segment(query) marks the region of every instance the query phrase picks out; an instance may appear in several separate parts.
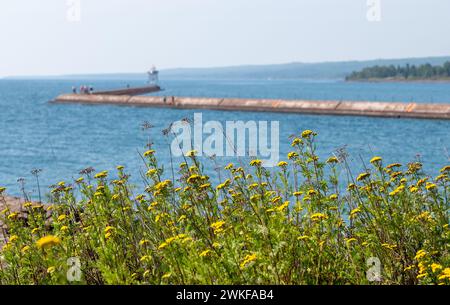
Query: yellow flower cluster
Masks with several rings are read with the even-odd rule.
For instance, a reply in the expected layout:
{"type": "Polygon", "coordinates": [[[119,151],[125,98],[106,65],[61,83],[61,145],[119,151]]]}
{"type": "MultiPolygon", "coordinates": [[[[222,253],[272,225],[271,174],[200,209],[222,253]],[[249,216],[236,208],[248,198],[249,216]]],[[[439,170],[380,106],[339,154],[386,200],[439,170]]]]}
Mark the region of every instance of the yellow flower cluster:
{"type": "Polygon", "coordinates": [[[355,238],[350,238],[346,239],[347,246],[348,245],[352,245],[350,244],[357,241],[357,239],[355,238]]]}
{"type": "Polygon", "coordinates": [[[433,217],[431,215],[429,211],[425,211],[415,217],[414,219],[418,221],[422,221],[429,222],[433,221],[433,217]]]}
{"type": "Polygon", "coordinates": [[[394,164],[390,164],[385,168],[390,169],[398,167],[400,167],[403,166],[399,163],[392,163],[394,164]]]}
{"type": "Polygon", "coordinates": [[[288,163],[284,161],[280,161],[277,165],[279,167],[285,167],[289,164],[288,163]]]}
{"type": "Polygon", "coordinates": [[[382,161],[382,158],[378,156],[374,157],[370,160],[370,163],[375,164],[376,164],[382,161]]]}
{"type": "Polygon", "coordinates": [[[247,267],[251,263],[257,260],[257,255],[253,253],[253,254],[246,255],[240,265],[240,268],[243,269],[247,267]]]}
{"type": "Polygon", "coordinates": [[[284,203],[276,208],[276,210],[280,212],[285,210],[289,205],[290,203],[289,201],[285,201],[284,203]]]}
{"type": "Polygon", "coordinates": [[[384,243],[382,244],[381,245],[381,246],[389,250],[393,250],[397,248],[397,245],[394,244],[384,243]]]}
{"type": "Polygon", "coordinates": [[[51,247],[59,245],[61,242],[61,240],[57,237],[52,235],[48,235],[41,238],[36,242],[37,247],[40,248],[44,249],[51,248],[51,247]]]}
{"type": "Polygon", "coordinates": [[[395,196],[403,192],[405,188],[405,186],[403,185],[401,185],[399,186],[391,192],[388,194],[391,196],[395,196]]]}
{"type": "Polygon", "coordinates": [[[104,234],[105,234],[104,236],[106,240],[110,239],[113,233],[114,229],[115,228],[111,226],[107,226],[104,230],[104,234]]]}
{"type": "Polygon", "coordinates": [[[351,219],[356,217],[359,212],[360,214],[361,210],[360,208],[357,208],[353,209],[350,213],[350,215],[349,215],[351,219]]]}
{"type": "Polygon", "coordinates": [[[170,180],[166,180],[161,182],[160,182],[155,185],[154,188],[157,191],[153,194],[156,195],[160,194],[162,191],[166,190],[170,185],[171,187],[172,181],[170,180]]]}
{"type": "Polygon", "coordinates": [[[151,242],[147,239],[142,239],[139,243],[140,246],[146,245],[150,243],[151,242]]]}
{"type": "Polygon", "coordinates": [[[158,173],[157,169],[152,168],[150,169],[146,172],[146,175],[149,177],[151,177],[155,175],[158,173]]]}
{"type": "Polygon", "coordinates": [[[211,250],[207,249],[209,250],[205,250],[200,253],[199,254],[200,257],[205,257],[209,256],[209,255],[211,252],[211,250]]]}
{"type": "Polygon", "coordinates": [[[312,214],[310,218],[312,219],[310,220],[316,221],[320,221],[328,218],[329,217],[322,213],[314,213],[316,214],[312,214]]]}
{"type": "Polygon", "coordinates": [[[439,171],[442,173],[446,172],[450,172],[450,165],[448,165],[444,167],[439,171]]]}
{"type": "Polygon", "coordinates": [[[287,156],[289,160],[291,160],[299,156],[297,152],[289,152],[287,156]]]}
{"type": "Polygon", "coordinates": [[[262,161],[258,159],[253,159],[255,160],[250,161],[250,166],[260,166],[262,165],[262,161]]]}
{"type": "Polygon", "coordinates": [[[436,184],[431,183],[427,182],[426,185],[426,189],[430,191],[433,190],[435,190],[437,188],[436,184]]]}
{"type": "Polygon", "coordinates": [[[329,158],[328,158],[326,162],[327,163],[332,164],[337,163],[339,162],[337,157],[333,156],[329,158]]]}
{"type": "Polygon", "coordinates": [[[234,164],[233,163],[229,163],[228,165],[224,167],[224,169],[229,170],[233,168],[234,166],[234,164]]]}
{"type": "Polygon", "coordinates": [[[189,178],[188,176],[187,182],[190,183],[194,183],[201,178],[200,175],[196,174],[192,174],[189,178]]]}
{"type": "Polygon", "coordinates": [[[308,138],[312,135],[317,135],[311,130],[306,130],[304,131],[303,131],[301,135],[303,139],[304,138],[308,138]]]}
{"type": "Polygon", "coordinates": [[[108,175],[108,171],[101,171],[103,172],[98,173],[93,177],[97,179],[102,179],[107,177],[108,175]]]}
{"type": "Polygon", "coordinates": [[[211,224],[210,227],[213,229],[215,234],[217,234],[222,233],[224,229],[223,228],[224,224],[225,226],[225,221],[218,221],[216,222],[211,224]]]}
{"type": "Polygon", "coordinates": [[[419,260],[423,258],[427,255],[427,252],[426,251],[422,249],[423,250],[420,250],[417,252],[415,257],[413,257],[417,260],[419,260]]]}
{"type": "Polygon", "coordinates": [[[445,268],[438,278],[440,280],[450,280],[450,268],[445,268]]]}
{"type": "Polygon", "coordinates": [[[167,239],[162,243],[158,246],[158,250],[161,250],[165,248],[174,242],[179,241],[186,242],[192,240],[187,234],[181,233],[183,234],[179,234],[173,237],[171,237],[167,239]]]}
{"type": "Polygon", "coordinates": [[[144,152],[143,156],[146,157],[153,155],[155,152],[155,150],[146,150],[148,151],[144,152]]]}
{"type": "Polygon", "coordinates": [[[370,176],[370,173],[364,172],[366,173],[361,173],[357,178],[356,180],[358,181],[362,181],[364,180],[370,176]]]}
{"type": "Polygon", "coordinates": [[[294,139],[291,144],[292,148],[293,147],[297,146],[303,143],[303,141],[299,138],[294,138],[294,139]]]}
{"type": "Polygon", "coordinates": [[[18,218],[19,214],[16,212],[14,212],[10,214],[7,216],[7,219],[12,220],[14,220],[18,218]]]}
{"type": "Polygon", "coordinates": [[[226,187],[231,183],[230,179],[226,179],[224,183],[218,185],[216,188],[218,190],[224,189],[226,187]]]}
{"type": "Polygon", "coordinates": [[[190,157],[194,157],[196,156],[198,152],[195,150],[190,150],[192,151],[188,151],[186,154],[186,156],[190,157]]]}

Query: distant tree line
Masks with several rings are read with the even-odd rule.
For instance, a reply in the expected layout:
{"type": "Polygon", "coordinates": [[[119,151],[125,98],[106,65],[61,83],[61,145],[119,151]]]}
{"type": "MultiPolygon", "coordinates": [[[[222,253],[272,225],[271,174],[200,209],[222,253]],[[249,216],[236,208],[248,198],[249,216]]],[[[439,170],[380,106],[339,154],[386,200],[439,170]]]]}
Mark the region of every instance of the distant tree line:
{"type": "Polygon", "coordinates": [[[381,79],[388,79],[386,78],[411,80],[418,79],[437,79],[450,78],[450,61],[446,61],[442,66],[434,66],[429,63],[417,66],[408,64],[405,66],[396,66],[392,65],[386,66],[375,66],[362,69],[364,70],[352,72],[348,77],[347,75],[346,80],[358,80],[381,79]]]}

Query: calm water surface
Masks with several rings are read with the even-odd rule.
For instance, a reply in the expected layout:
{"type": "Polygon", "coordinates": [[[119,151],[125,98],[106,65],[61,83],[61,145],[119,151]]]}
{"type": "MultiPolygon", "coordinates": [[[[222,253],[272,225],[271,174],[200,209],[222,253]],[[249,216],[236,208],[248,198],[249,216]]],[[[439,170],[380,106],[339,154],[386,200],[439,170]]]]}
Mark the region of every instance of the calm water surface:
{"type": "MultiPolygon", "coordinates": [[[[25,178],[27,190],[36,196],[36,185],[30,171],[37,168],[42,170],[40,183],[46,187],[61,180],[76,178],[81,169],[91,166],[98,170],[113,170],[117,164],[125,165],[132,176],[132,182],[139,184],[139,172],[143,167],[137,151],[143,151],[149,132],[141,129],[142,122],[147,121],[155,127],[150,130],[150,136],[158,153],[158,159],[167,168],[171,167],[167,140],[160,132],[172,122],[185,118],[193,119],[194,110],[185,110],[111,106],[65,105],[47,103],[60,93],[70,91],[71,85],[89,84],[98,89],[124,87],[127,83],[133,86],[144,84],[136,81],[85,81],[61,80],[0,80],[0,185],[7,186],[9,194],[20,194],[17,178],[25,178]]],[[[203,120],[236,121],[280,121],[280,151],[282,160],[290,150],[289,136],[310,128],[318,132],[319,155],[324,158],[344,146],[350,156],[353,171],[358,173],[363,167],[361,158],[367,161],[372,155],[382,155],[385,161],[406,163],[419,157],[424,162],[426,171],[434,175],[444,165],[449,163],[450,137],[450,121],[434,120],[399,119],[289,114],[213,111],[202,111],[203,120]]],[[[160,95],[175,96],[309,99],[331,99],[450,103],[450,83],[433,84],[427,83],[347,83],[339,81],[292,81],[162,80],[161,85],[166,89],[160,95]]],[[[213,161],[205,160],[209,173],[215,175],[213,161]]],[[[223,165],[234,158],[217,159],[223,165]]]]}

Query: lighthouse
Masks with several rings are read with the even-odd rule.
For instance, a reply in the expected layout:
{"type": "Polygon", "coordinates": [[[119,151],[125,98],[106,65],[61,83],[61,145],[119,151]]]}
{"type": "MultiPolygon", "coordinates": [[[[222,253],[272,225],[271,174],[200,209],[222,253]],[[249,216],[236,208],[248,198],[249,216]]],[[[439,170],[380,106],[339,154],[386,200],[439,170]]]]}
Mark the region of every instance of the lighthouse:
{"type": "Polygon", "coordinates": [[[150,70],[150,71],[147,72],[148,76],[148,83],[151,85],[158,85],[159,79],[159,72],[154,65],[150,70]]]}

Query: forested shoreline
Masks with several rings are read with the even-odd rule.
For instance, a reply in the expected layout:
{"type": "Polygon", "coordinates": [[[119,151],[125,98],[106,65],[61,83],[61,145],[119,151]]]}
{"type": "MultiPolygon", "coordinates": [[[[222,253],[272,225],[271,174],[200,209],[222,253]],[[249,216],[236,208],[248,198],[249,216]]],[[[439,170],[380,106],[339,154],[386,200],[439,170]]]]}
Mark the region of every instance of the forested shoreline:
{"type": "Polygon", "coordinates": [[[420,80],[440,81],[441,80],[450,80],[450,60],[441,65],[434,66],[428,63],[419,66],[407,64],[404,66],[396,66],[392,65],[386,66],[376,66],[364,68],[360,71],[355,71],[346,77],[347,82],[348,81],[387,80],[411,81],[420,80]]]}

